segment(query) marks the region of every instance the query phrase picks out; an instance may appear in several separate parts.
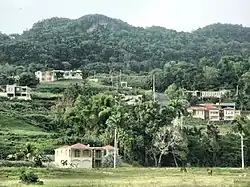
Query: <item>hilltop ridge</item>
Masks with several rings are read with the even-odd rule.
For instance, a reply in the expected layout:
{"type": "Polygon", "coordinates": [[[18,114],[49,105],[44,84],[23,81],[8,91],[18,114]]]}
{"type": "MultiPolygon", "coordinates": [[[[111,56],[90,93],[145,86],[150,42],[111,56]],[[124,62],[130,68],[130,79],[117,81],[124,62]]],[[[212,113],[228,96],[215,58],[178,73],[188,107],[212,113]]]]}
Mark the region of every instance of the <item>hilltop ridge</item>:
{"type": "Polygon", "coordinates": [[[145,28],[139,27],[135,27],[121,20],[112,18],[98,14],[91,14],[76,19],[60,18],[56,17],[48,19],[42,20],[34,24],[32,28],[24,32],[20,35],[8,35],[0,34],[0,63],[7,62],[11,64],[27,66],[32,63],[39,64],[47,64],[48,67],[57,68],[62,68],[61,62],[65,61],[70,62],[72,68],[78,68],[82,66],[88,66],[88,70],[95,68],[97,72],[112,64],[114,69],[125,69],[131,71],[149,71],[155,68],[163,68],[164,64],[171,61],[185,61],[194,63],[199,62],[201,58],[205,57],[210,58],[217,63],[223,56],[230,55],[236,55],[247,56],[250,52],[250,28],[239,25],[225,24],[216,23],[197,30],[192,32],[178,32],[174,30],[156,26],[145,28]]]}

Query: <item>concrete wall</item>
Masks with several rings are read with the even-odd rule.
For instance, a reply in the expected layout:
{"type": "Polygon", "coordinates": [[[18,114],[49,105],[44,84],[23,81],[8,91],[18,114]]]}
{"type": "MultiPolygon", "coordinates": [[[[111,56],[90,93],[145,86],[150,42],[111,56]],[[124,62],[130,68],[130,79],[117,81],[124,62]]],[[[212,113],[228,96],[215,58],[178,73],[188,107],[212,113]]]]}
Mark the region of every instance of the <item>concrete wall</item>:
{"type": "Polygon", "coordinates": [[[74,151],[75,151],[74,149],[60,148],[55,150],[55,162],[57,166],[57,167],[62,168],[92,168],[92,155],[85,157],[83,155],[83,151],[85,150],[77,149],[80,150],[80,157],[75,157],[74,151]],[[63,165],[61,162],[61,160],[67,160],[67,165],[63,166],[63,165]]]}

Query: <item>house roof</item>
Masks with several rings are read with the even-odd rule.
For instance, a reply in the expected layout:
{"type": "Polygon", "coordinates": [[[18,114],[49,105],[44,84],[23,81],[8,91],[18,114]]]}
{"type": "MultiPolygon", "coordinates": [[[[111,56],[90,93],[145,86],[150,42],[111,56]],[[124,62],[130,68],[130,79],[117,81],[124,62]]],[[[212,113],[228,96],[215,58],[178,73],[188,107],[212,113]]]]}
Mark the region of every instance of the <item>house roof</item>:
{"type": "Polygon", "coordinates": [[[216,109],[215,104],[211,103],[203,103],[205,104],[200,104],[200,106],[203,106],[207,109],[205,110],[215,109],[215,107],[216,109]]]}
{"type": "Polygon", "coordinates": [[[201,106],[192,106],[187,109],[196,110],[205,110],[205,108],[201,106]]]}
{"type": "Polygon", "coordinates": [[[224,110],[235,110],[235,109],[231,107],[228,107],[224,108],[224,110]]]}
{"type": "Polygon", "coordinates": [[[106,145],[106,146],[101,147],[107,150],[113,150],[114,148],[114,147],[110,145],[106,145]]]}
{"type": "Polygon", "coordinates": [[[223,106],[231,107],[229,106],[234,107],[235,107],[236,104],[234,103],[216,103],[216,105],[223,106]]]}
{"type": "Polygon", "coordinates": [[[84,148],[88,148],[89,146],[79,143],[72,145],[68,148],[75,148],[79,149],[84,148]]]}
{"type": "Polygon", "coordinates": [[[78,149],[87,149],[85,148],[90,149],[98,149],[113,150],[114,148],[114,147],[110,145],[108,145],[101,147],[91,147],[88,145],[83,144],[79,143],[75,144],[70,146],[68,145],[63,146],[57,149],[65,149],[69,148],[78,149]]]}

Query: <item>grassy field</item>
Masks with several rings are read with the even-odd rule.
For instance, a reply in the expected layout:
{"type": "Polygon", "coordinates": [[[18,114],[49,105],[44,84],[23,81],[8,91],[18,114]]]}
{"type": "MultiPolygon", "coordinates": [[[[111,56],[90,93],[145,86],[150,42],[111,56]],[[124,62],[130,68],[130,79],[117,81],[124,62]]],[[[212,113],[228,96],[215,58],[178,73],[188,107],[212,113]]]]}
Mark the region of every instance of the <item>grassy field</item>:
{"type": "MultiPolygon", "coordinates": [[[[101,187],[138,187],[136,186],[145,187],[152,187],[157,186],[172,187],[176,186],[183,187],[185,186],[190,187],[216,187],[245,187],[250,186],[250,170],[248,169],[244,170],[232,168],[214,168],[213,176],[208,176],[205,168],[188,168],[188,173],[181,173],[178,168],[131,168],[106,169],[76,170],[78,169],[29,169],[38,174],[40,180],[44,180],[44,187],[92,187],[96,186],[101,187]]],[[[23,186],[19,184],[19,176],[23,168],[0,168],[0,186],[12,187],[23,186]]]]}
{"type": "Polygon", "coordinates": [[[27,135],[32,134],[32,135],[41,134],[48,134],[48,133],[44,131],[40,128],[28,123],[17,117],[10,117],[3,115],[5,114],[0,113],[0,132],[2,132],[4,134],[10,133],[17,134],[23,134],[27,135]]]}
{"type": "Polygon", "coordinates": [[[42,84],[38,85],[38,87],[41,86],[45,85],[58,86],[69,86],[69,85],[78,83],[79,84],[83,82],[84,81],[80,80],[76,79],[77,80],[61,80],[50,82],[40,83],[42,84]]]}

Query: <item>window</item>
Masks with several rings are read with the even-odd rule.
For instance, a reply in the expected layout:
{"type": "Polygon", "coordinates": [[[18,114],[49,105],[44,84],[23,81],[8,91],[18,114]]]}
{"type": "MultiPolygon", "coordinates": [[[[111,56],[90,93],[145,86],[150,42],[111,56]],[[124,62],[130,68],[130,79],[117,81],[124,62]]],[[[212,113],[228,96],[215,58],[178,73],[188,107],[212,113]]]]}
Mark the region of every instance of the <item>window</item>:
{"type": "Polygon", "coordinates": [[[218,112],[216,111],[211,111],[210,114],[213,115],[218,115],[218,112]]]}
{"type": "Polygon", "coordinates": [[[80,150],[75,150],[75,157],[80,157],[80,150]]]}
{"type": "Polygon", "coordinates": [[[91,153],[90,150],[84,150],[83,153],[83,157],[91,157],[91,153]]]}
{"type": "Polygon", "coordinates": [[[97,158],[101,158],[102,154],[101,156],[102,153],[101,150],[96,150],[95,157],[97,158]]]}

